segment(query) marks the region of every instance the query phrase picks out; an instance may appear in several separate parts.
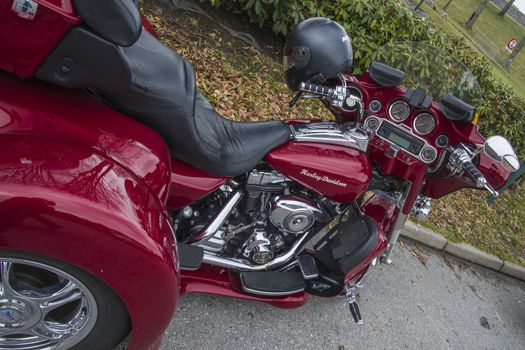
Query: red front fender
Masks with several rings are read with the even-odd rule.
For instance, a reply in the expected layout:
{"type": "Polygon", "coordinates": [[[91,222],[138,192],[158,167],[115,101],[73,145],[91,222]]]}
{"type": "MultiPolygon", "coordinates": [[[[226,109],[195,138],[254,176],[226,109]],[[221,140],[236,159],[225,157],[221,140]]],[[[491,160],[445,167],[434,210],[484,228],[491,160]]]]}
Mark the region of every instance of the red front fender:
{"type": "Polygon", "coordinates": [[[179,278],[176,247],[168,216],[159,198],[153,194],[145,184],[116,163],[101,156],[89,149],[73,147],[50,139],[19,135],[3,135],[0,139],[0,195],[0,248],[29,252],[52,257],[77,266],[93,274],[110,286],[121,298],[127,307],[132,323],[132,335],[129,349],[149,349],[158,345],[175,309],[179,291],[179,278]]]}

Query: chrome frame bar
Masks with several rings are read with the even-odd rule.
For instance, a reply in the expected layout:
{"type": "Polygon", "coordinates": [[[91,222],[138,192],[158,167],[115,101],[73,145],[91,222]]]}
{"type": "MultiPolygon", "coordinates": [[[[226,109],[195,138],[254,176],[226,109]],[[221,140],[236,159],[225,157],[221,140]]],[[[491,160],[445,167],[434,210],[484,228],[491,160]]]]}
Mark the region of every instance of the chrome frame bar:
{"type": "Polygon", "coordinates": [[[209,225],[205,228],[203,232],[200,236],[192,245],[197,245],[206,241],[210,239],[219,229],[230,214],[233,209],[239,202],[243,196],[244,192],[238,190],[231,195],[228,199],[228,201],[215,217],[209,225]]]}
{"type": "Polygon", "coordinates": [[[399,238],[401,232],[408,218],[409,214],[403,214],[403,209],[406,198],[410,192],[412,188],[412,184],[411,184],[405,188],[401,197],[397,201],[397,216],[394,221],[387,235],[389,240],[388,246],[385,252],[381,258],[381,262],[387,264],[391,264],[392,260],[390,259],[392,252],[396,245],[399,238]]]}
{"type": "Polygon", "coordinates": [[[398,209],[399,211],[397,218],[395,220],[389,233],[389,241],[388,246],[385,252],[381,258],[381,262],[388,264],[392,263],[390,257],[394,248],[396,245],[399,238],[401,232],[408,218],[408,215],[403,213],[402,209],[398,209]]]}

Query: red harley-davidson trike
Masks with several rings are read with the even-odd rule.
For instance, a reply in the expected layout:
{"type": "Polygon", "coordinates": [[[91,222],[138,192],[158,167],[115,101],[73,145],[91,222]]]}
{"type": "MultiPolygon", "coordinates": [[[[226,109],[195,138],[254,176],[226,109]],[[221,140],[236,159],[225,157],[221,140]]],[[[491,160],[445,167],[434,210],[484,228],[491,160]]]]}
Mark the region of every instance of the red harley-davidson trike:
{"type": "Polygon", "coordinates": [[[388,262],[409,213],[422,218],[429,214],[430,200],[464,188],[485,188],[494,194],[520,164],[510,144],[499,135],[485,140],[478,132],[476,106],[481,96],[476,79],[456,58],[422,44],[394,43],[384,48],[366,72],[358,77],[344,72],[352,65],[352,46],[342,27],[330,19],[314,18],[302,22],[289,34],[284,47],[285,74],[289,87],[297,92],[291,106],[303,98],[318,98],[333,113],[336,121],[268,121],[252,123],[233,122],[219,116],[196,87],[194,70],[185,60],[160,42],[131,0],[0,0],[0,162],[0,349],[110,349],[130,333],[129,349],[157,349],[180,296],[187,293],[209,293],[263,302],[286,309],[306,304],[308,294],[329,297],[345,295],[357,325],[363,322],[354,294],[377,263],[388,262]]]}

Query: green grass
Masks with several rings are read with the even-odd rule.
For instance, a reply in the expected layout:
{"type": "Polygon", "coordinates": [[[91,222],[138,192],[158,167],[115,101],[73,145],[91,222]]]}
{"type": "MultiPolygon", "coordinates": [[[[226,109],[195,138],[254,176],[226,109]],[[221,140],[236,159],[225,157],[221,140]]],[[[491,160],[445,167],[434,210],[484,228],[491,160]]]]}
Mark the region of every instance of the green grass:
{"type": "MultiPolygon", "coordinates": [[[[495,61],[493,65],[493,72],[495,76],[505,83],[511,86],[520,97],[525,98],[525,51],[522,51],[516,58],[508,71],[503,68],[500,63],[509,53],[504,49],[510,39],[515,38],[519,40],[525,36],[525,28],[508,16],[502,17],[497,15],[499,10],[494,4],[490,3],[485,8],[471,31],[464,24],[482,0],[454,0],[447,9],[448,20],[444,18],[436,11],[426,4],[423,6],[423,10],[429,14],[430,19],[436,27],[453,35],[460,36],[464,36],[469,40],[473,47],[477,47],[472,42],[480,33],[484,35],[497,46],[500,54],[495,57],[495,61]]],[[[436,7],[442,8],[446,4],[447,0],[435,0],[436,7]]]]}
{"type": "Polygon", "coordinates": [[[428,220],[421,224],[444,235],[449,240],[455,242],[465,242],[491,254],[495,255],[501,258],[518,264],[525,265],[525,194],[523,188],[515,188],[510,192],[505,192],[491,207],[486,204],[487,193],[477,190],[463,190],[433,202],[433,209],[428,220]]]}

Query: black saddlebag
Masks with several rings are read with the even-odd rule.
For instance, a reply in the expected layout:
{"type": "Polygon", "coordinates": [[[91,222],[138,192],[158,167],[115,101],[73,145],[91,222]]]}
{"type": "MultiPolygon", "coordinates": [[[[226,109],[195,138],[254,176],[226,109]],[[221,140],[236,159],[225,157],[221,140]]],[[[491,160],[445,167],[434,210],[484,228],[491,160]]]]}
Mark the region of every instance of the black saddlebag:
{"type": "Polygon", "coordinates": [[[316,251],[315,258],[331,271],[335,272],[346,273],[354,268],[372,253],[379,239],[377,230],[377,226],[374,220],[367,216],[358,216],[342,222],[335,227],[313,247],[316,251]]]}

